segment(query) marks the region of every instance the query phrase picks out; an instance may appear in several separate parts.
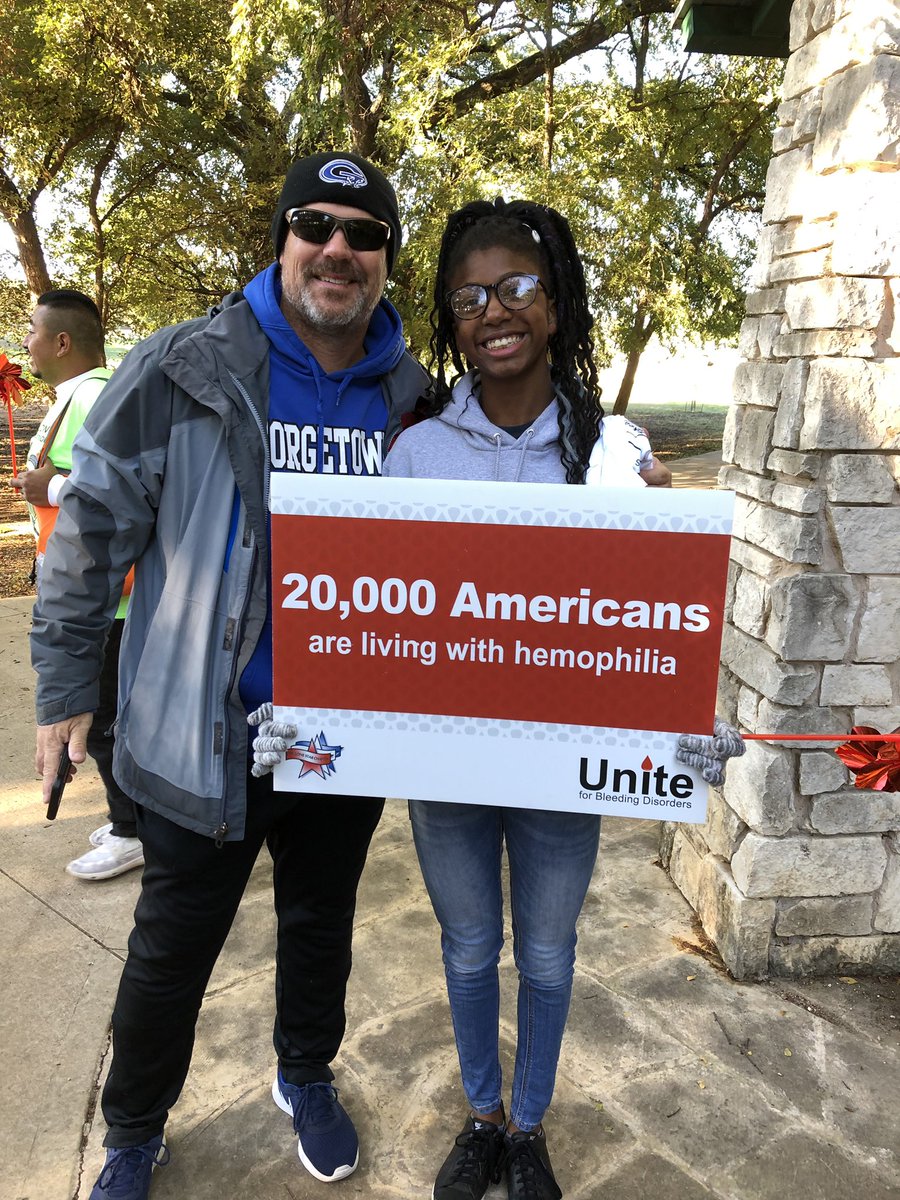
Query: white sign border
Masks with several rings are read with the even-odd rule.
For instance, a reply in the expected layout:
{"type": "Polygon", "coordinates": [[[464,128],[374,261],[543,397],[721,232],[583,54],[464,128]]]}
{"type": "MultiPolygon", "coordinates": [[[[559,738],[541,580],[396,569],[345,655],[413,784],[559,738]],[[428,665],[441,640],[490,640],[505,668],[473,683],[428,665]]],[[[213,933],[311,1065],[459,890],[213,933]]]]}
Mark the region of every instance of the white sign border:
{"type": "Polygon", "coordinates": [[[556,484],[531,484],[482,481],[380,478],[274,473],[271,477],[270,507],[272,514],[354,518],[358,519],[450,521],[460,523],[544,526],[731,535],[734,494],[717,490],[566,487],[556,484]]]}
{"type": "MultiPolygon", "coordinates": [[[[326,744],[341,747],[332,769],[307,770],[301,778],[297,761],[281,763],[275,770],[275,789],[313,794],[397,795],[398,763],[403,762],[404,790],[410,798],[532,807],[698,823],[705,821],[708,789],[698,772],[675,761],[677,735],[663,732],[442,715],[275,706],[276,719],[296,724],[300,742],[322,736],[326,744]],[[638,792],[611,801],[561,783],[560,764],[583,758],[589,750],[602,750],[610,769],[638,771],[638,763],[648,756],[669,775],[687,775],[694,783],[693,795],[684,808],[638,792]],[[518,741],[518,781],[502,799],[490,764],[498,741],[518,741]],[[466,763],[466,783],[446,767],[448,739],[456,745],[460,763],[466,763]],[[443,745],[442,770],[434,772],[436,746],[443,745]]],[[[519,484],[449,480],[418,480],[274,473],[270,503],[272,514],[403,521],[416,520],[730,535],[734,500],[733,493],[687,489],[569,488],[554,484],[519,484]]]]}

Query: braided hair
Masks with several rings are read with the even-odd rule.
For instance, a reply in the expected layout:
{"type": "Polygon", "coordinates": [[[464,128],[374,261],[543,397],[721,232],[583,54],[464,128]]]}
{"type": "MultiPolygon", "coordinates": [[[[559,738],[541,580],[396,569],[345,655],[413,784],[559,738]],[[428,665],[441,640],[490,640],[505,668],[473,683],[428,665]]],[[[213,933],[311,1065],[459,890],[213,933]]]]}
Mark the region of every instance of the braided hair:
{"type": "Polygon", "coordinates": [[[429,405],[431,415],[438,415],[450,400],[452,384],[467,370],[456,343],[454,319],[446,300],[447,280],[469,253],[498,246],[535,259],[549,296],[556,304],[556,332],[550,336],[548,346],[552,381],[558,403],[559,441],[567,483],[583,483],[603,412],[590,335],[593,319],[589,310],[583,267],[567,220],[551,207],[525,201],[506,202],[500,197],[495,202],[473,201],[450,215],[441,241],[431,317],[431,369],[436,381],[429,405]],[[447,370],[450,363],[457,372],[448,383],[447,370]]]}

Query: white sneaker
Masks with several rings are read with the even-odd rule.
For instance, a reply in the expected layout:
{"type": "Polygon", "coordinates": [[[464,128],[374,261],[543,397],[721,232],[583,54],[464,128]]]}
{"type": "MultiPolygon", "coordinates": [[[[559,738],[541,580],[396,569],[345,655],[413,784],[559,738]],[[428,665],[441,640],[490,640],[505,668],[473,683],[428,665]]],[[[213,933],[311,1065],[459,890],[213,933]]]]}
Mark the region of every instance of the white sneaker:
{"type": "Polygon", "coordinates": [[[66,868],[67,872],[77,878],[89,881],[111,878],[143,865],[144,857],[141,843],[138,838],[122,838],[109,834],[101,845],[69,863],[66,868]]]}
{"type": "Polygon", "coordinates": [[[108,840],[112,833],[112,823],[110,822],[93,831],[89,836],[89,841],[92,846],[96,847],[100,847],[108,840]]]}

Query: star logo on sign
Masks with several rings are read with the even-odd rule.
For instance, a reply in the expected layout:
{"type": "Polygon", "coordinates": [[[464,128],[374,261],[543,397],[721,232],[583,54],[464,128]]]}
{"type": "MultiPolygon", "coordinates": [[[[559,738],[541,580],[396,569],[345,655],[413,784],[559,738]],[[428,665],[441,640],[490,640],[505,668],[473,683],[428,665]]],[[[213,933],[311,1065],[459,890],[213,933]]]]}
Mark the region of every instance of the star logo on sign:
{"type": "Polygon", "coordinates": [[[286,760],[300,760],[299,779],[308,774],[315,774],[323,780],[336,773],[335,761],[342,753],[342,747],[329,745],[323,732],[319,733],[304,746],[298,742],[287,751],[286,760]]]}

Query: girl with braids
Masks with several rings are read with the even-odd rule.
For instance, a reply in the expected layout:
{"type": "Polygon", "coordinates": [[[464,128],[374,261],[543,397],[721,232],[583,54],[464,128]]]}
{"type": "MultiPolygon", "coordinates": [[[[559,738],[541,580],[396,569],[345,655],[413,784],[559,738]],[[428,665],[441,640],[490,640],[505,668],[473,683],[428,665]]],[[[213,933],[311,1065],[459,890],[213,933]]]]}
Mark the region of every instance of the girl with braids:
{"type": "MultiPolygon", "coordinates": [[[[443,802],[409,801],[418,859],[441,930],[445,972],[463,1085],[471,1111],[434,1183],[433,1200],[477,1200],[506,1172],[509,1200],[559,1200],[561,1194],[550,1164],[542,1122],[551,1099],[572,987],[577,922],[597,856],[600,818],[591,814],[443,802]],[[503,1106],[499,1057],[499,957],[503,942],[501,858],[504,841],[508,857],[515,961],[519,972],[517,1047],[508,1118],[503,1106]]],[[[670,473],[653,459],[644,431],[620,417],[604,418],[590,345],[591,318],[582,267],[567,221],[553,210],[530,202],[470,203],[450,217],[442,241],[434,295],[432,353],[436,382],[420,421],[403,431],[384,460],[383,474],[392,476],[643,486],[669,484],[670,473]]],[[[685,758],[712,783],[722,783],[722,759],[743,749],[735,738],[683,738],[685,758]]],[[[289,737],[269,737],[254,749],[258,770],[270,770],[298,734],[292,726],[289,737]]]]}
{"type": "MultiPolygon", "coordinates": [[[[573,980],[577,921],[595,864],[601,822],[598,815],[426,801],[409,802],[419,864],[441,929],[446,977],[463,1085],[472,1111],[435,1180],[432,1200],[478,1200],[506,1170],[509,1200],[557,1200],[561,1195],[548,1156],[542,1121],[552,1095],[573,980]],[[509,864],[515,959],[519,974],[517,1049],[508,1117],[501,1099],[498,962],[503,940],[501,856],[505,840],[509,864]]],[[[653,459],[644,431],[622,418],[603,418],[590,341],[591,320],[582,265],[566,220],[552,209],[531,202],[470,203],[450,216],[442,241],[434,295],[432,353],[436,383],[428,403],[428,418],[402,432],[385,460],[384,475],[641,486],[668,483],[671,475],[653,459]]]]}
{"type": "Polygon", "coordinates": [[[432,315],[432,368],[436,381],[418,416],[441,417],[443,438],[431,423],[397,444],[384,474],[442,478],[519,479],[523,454],[536,455],[544,461],[528,469],[528,480],[632,486],[669,486],[672,474],[652,456],[645,431],[623,417],[604,418],[590,336],[593,320],[589,310],[582,264],[567,221],[552,208],[523,201],[472,202],[450,216],[441,244],[432,315]],[[481,433],[486,440],[479,448],[490,452],[484,462],[456,452],[450,465],[443,458],[443,449],[453,447],[464,432],[466,445],[474,449],[481,433]],[[496,286],[469,282],[483,277],[501,257],[507,265],[496,286]],[[448,361],[456,372],[448,383],[448,361]],[[482,274],[461,267],[482,267],[482,274]],[[529,434],[523,444],[518,434],[529,434]]]}

